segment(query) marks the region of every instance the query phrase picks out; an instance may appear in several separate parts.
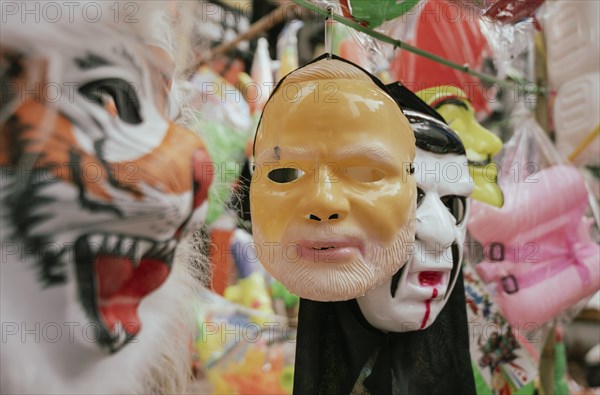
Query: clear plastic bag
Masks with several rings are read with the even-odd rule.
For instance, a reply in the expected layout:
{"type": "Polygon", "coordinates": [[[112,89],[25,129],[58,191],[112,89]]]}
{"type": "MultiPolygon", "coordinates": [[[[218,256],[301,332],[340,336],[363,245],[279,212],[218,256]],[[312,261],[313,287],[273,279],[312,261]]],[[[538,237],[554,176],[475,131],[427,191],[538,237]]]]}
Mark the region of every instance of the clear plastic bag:
{"type": "Polygon", "coordinates": [[[515,24],[529,17],[532,17],[545,0],[529,0],[525,1],[521,0],[453,0],[453,1],[469,7],[481,13],[483,17],[497,23],[515,24]]]}

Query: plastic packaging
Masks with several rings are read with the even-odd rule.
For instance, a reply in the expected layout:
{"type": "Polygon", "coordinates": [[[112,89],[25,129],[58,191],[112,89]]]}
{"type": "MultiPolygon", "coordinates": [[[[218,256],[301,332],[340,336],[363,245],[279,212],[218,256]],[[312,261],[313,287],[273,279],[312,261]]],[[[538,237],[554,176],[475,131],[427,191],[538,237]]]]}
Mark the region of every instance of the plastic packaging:
{"type": "Polygon", "coordinates": [[[303,27],[304,23],[299,20],[293,20],[287,24],[281,33],[277,43],[277,54],[279,62],[279,68],[277,74],[277,82],[285,75],[299,67],[297,34],[299,29],[303,27]]]}
{"type": "MultiPolygon", "coordinates": [[[[461,65],[465,64],[474,70],[481,70],[484,57],[489,51],[486,40],[474,18],[457,5],[447,0],[428,0],[421,4],[409,15],[392,21],[385,26],[387,32],[395,38],[402,40],[423,50],[430,52],[461,65]]],[[[484,96],[481,82],[475,77],[407,51],[397,50],[390,69],[392,77],[399,80],[414,92],[436,86],[451,85],[466,92],[478,115],[488,115],[489,108],[484,96]]]]}
{"type": "Polygon", "coordinates": [[[600,134],[597,130],[600,126],[600,71],[593,73],[585,74],[567,82],[559,89],[554,102],[554,122],[557,148],[564,157],[568,158],[578,165],[600,165],[600,134]]]}
{"type": "Polygon", "coordinates": [[[213,160],[212,166],[208,166],[203,170],[213,174],[215,180],[209,192],[209,203],[207,218],[207,223],[212,225],[223,213],[227,202],[231,193],[232,185],[240,174],[244,158],[245,141],[252,133],[252,123],[249,105],[244,98],[242,92],[223,78],[211,68],[204,66],[192,77],[192,84],[196,92],[189,102],[193,109],[190,125],[191,129],[202,135],[207,143],[207,147],[213,160]]]}
{"type": "Polygon", "coordinates": [[[545,39],[547,50],[547,67],[550,84],[554,89],[559,89],[563,84],[584,74],[599,71],[600,47],[600,1],[575,1],[559,1],[547,3],[547,10],[542,18],[544,27],[545,39]]]}
{"type": "Polygon", "coordinates": [[[495,66],[498,71],[498,78],[503,79],[507,74],[509,68],[513,67],[513,62],[523,53],[527,50],[529,45],[533,42],[534,25],[533,20],[524,21],[514,25],[496,23],[484,17],[479,19],[479,25],[482,32],[486,38],[493,55],[495,66]]]}
{"type": "Polygon", "coordinates": [[[495,24],[516,24],[528,18],[535,16],[537,10],[543,4],[545,0],[450,0],[454,3],[459,4],[487,20],[495,24]]]}
{"type": "Polygon", "coordinates": [[[590,227],[592,220],[584,216],[588,206],[588,194],[583,177],[575,167],[564,164],[560,156],[530,114],[517,116],[515,134],[506,145],[502,158],[499,162],[502,167],[499,183],[504,193],[505,203],[501,209],[473,201],[469,227],[472,236],[485,246],[486,260],[477,264],[475,268],[484,281],[497,284],[496,302],[511,324],[524,324],[530,322],[540,325],[555,317],[580,300],[595,293],[600,286],[600,267],[598,263],[600,248],[590,237],[590,227]]]}
{"type": "Polygon", "coordinates": [[[501,313],[492,296],[471,265],[463,265],[464,284],[471,345],[470,349],[476,385],[478,394],[511,394],[533,395],[535,391],[535,382],[538,375],[538,365],[535,361],[534,355],[538,352],[531,346],[536,342],[539,328],[533,325],[517,326],[512,326],[501,313]],[[514,392],[500,392],[501,388],[509,388],[514,392]]]}
{"type": "Polygon", "coordinates": [[[269,53],[269,45],[267,39],[261,36],[258,41],[251,68],[250,75],[256,85],[256,99],[250,98],[248,100],[250,104],[252,113],[259,113],[261,112],[269,97],[271,91],[275,85],[273,75],[273,71],[271,59],[269,53]]]}

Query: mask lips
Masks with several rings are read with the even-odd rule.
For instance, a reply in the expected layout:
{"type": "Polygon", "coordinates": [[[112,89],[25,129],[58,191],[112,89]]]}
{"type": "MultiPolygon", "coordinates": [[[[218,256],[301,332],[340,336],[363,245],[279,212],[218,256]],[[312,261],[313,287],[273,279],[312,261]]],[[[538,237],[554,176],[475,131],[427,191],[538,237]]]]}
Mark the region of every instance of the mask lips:
{"type": "MultiPolygon", "coordinates": [[[[449,278],[448,287],[451,291],[456,280],[459,268],[461,263],[460,260],[460,251],[458,245],[455,240],[451,246],[452,259],[453,263],[449,278]]],[[[390,294],[392,298],[395,298],[396,293],[398,289],[398,285],[404,271],[407,266],[408,260],[407,263],[404,265],[392,276],[390,284],[390,294]]],[[[451,292],[447,292],[448,293],[444,296],[444,300],[448,298],[451,292]]]]}

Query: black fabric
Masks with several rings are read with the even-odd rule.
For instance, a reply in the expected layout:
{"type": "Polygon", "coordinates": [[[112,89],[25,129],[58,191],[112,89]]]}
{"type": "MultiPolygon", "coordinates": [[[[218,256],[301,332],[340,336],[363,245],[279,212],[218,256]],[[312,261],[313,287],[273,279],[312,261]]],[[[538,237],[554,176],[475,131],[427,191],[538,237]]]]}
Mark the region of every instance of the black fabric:
{"type": "Polygon", "coordinates": [[[294,395],[346,395],[361,387],[360,378],[361,372],[370,359],[374,358],[372,370],[362,384],[368,394],[377,395],[407,394],[414,395],[476,395],[469,348],[469,341],[463,278],[461,272],[448,302],[433,324],[427,330],[402,333],[384,333],[370,326],[359,311],[356,300],[341,302],[318,302],[302,299],[300,305],[294,384],[294,395]]]}

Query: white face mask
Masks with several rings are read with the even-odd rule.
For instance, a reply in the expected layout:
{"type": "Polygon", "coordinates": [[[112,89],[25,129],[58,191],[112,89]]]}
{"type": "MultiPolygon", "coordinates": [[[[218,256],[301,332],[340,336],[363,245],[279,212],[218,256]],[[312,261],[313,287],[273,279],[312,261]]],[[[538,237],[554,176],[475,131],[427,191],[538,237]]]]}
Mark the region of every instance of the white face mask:
{"type": "Polygon", "coordinates": [[[465,155],[449,154],[437,154],[417,148],[415,163],[415,174],[418,190],[415,242],[412,256],[404,267],[393,277],[385,281],[382,285],[367,292],[364,297],[357,298],[361,311],[370,324],[385,331],[402,332],[426,329],[434,321],[446,303],[456,281],[461,264],[468,212],[467,198],[473,189],[473,184],[470,179],[465,155]]]}

